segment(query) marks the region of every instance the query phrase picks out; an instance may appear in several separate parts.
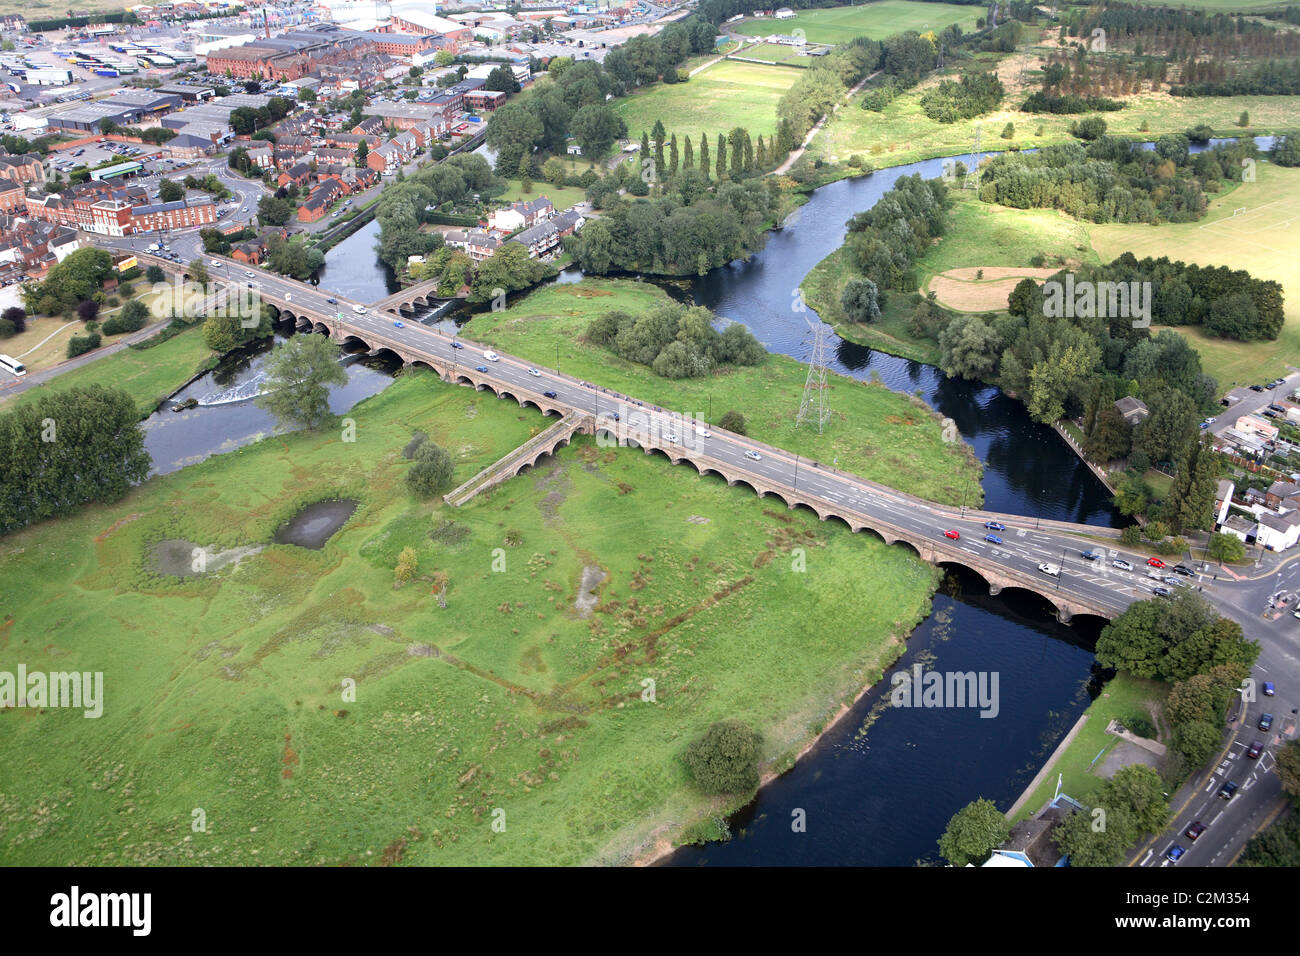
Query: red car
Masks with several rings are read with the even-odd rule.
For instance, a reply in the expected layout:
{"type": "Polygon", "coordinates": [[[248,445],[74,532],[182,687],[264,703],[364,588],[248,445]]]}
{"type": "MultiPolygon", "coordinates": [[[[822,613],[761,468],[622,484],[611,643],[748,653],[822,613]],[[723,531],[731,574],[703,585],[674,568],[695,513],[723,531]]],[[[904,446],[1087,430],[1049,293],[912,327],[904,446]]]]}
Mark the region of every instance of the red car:
{"type": "Polygon", "coordinates": [[[1199,838],[1206,829],[1206,825],[1197,820],[1189,826],[1185,833],[1186,837],[1193,842],[1199,838]]]}
{"type": "Polygon", "coordinates": [[[1166,566],[1164,562],[1158,558],[1153,557],[1148,559],[1147,564],[1153,568],[1164,569],[1166,566]]]}
{"type": "Polygon", "coordinates": [[[1246,753],[1249,759],[1258,759],[1262,752],[1264,745],[1262,741],[1257,740],[1252,742],[1246,753]]]}
{"type": "Polygon", "coordinates": [[[956,540],[960,538],[959,532],[955,530],[949,529],[944,532],[944,536],[951,539],[956,540]]]}

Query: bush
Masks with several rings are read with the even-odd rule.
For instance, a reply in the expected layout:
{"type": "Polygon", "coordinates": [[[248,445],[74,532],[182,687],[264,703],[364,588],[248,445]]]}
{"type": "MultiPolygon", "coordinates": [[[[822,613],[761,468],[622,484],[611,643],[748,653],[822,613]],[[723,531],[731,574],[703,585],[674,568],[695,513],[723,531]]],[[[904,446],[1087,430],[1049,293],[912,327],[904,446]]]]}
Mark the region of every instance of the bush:
{"type": "Polygon", "coordinates": [[[706,793],[716,794],[720,793],[745,794],[753,792],[759,784],[758,763],[761,736],[736,719],[714,723],[700,740],[696,741],[687,748],[685,759],[697,787],[706,793]]]}
{"type": "Polygon", "coordinates": [[[1149,717],[1144,714],[1133,714],[1121,722],[1132,734],[1148,739],[1155,739],[1157,735],[1155,726],[1149,717]]]}
{"type": "Polygon", "coordinates": [[[1142,534],[1140,525],[1133,524],[1122,529],[1120,537],[1121,542],[1129,547],[1135,547],[1140,545],[1142,534]]]}
{"type": "Polygon", "coordinates": [[[718,423],[719,427],[740,435],[747,435],[744,415],[736,410],[729,410],[723,414],[718,423]]]}
{"type": "Polygon", "coordinates": [[[27,318],[25,310],[19,306],[13,306],[5,309],[0,315],[0,318],[9,321],[14,327],[15,331],[20,333],[26,330],[26,320],[27,318]]]}
{"type": "Polygon", "coordinates": [[[97,332],[93,332],[87,335],[74,336],[68,340],[67,357],[72,358],[100,347],[102,340],[101,335],[97,332]]]}
{"type": "Polygon", "coordinates": [[[147,269],[145,274],[148,281],[152,283],[157,283],[165,281],[166,275],[163,269],[157,265],[150,265],[147,269]]]}
{"type": "Polygon", "coordinates": [[[407,473],[406,482],[411,493],[421,498],[430,498],[448,489],[450,485],[454,466],[450,455],[441,447],[430,441],[424,441],[417,449],[414,456],[415,463],[407,473]]]}
{"type": "Polygon", "coordinates": [[[7,339],[13,337],[17,332],[17,330],[12,322],[7,319],[0,318],[0,339],[7,339]]]}

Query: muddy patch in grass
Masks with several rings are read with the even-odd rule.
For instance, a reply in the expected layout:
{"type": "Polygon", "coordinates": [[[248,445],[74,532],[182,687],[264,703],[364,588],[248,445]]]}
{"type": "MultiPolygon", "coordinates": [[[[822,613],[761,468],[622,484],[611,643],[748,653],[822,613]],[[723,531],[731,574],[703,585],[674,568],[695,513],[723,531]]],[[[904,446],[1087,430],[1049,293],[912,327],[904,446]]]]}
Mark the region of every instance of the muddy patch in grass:
{"type": "Polygon", "coordinates": [[[246,546],[221,550],[205,547],[185,539],[165,539],[154,544],[149,550],[147,561],[149,568],[156,573],[176,577],[191,577],[214,572],[232,564],[236,565],[246,557],[259,553],[263,546],[246,546]]]}
{"type": "Polygon", "coordinates": [[[585,565],[580,578],[578,593],[574,601],[574,606],[580,617],[589,618],[598,601],[596,590],[607,577],[606,572],[597,565],[585,565]]]}

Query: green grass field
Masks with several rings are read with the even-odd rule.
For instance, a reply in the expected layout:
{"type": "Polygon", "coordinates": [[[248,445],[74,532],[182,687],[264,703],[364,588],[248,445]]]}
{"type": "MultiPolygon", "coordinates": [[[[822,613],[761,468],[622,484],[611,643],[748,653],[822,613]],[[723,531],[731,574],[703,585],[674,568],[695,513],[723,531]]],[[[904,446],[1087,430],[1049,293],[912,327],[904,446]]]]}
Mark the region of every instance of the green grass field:
{"type": "Polygon", "coordinates": [[[404,492],[402,448],[417,427],[452,452],[461,481],[545,424],[538,413],[417,371],[352,410],[357,441],[344,444],[335,430],[279,436],[147,482],[116,505],[92,507],[0,540],[0,671],[99,670],[106,685],[103,716],[93,721],[70,709],[5,709],[1,720],[0,864],[367,865],[619,863],[709,828],[736,801],[701,797],[689,784],[681,753],[714,719],[739,718],[762,731],[764,767],[778,770],[901,651],[903,638],[928,609],[935,571],[903,550],[798,512],[636,451],[597,448],[588,438],[461,509],[414,501],[404,492]],[[359,509],[321,552],[268,543],[274,529],[303,503],[339,496],[359,499],[359,509]],[[177,537],[209,547],[266,546],[234,566],[183,580],[147,571],[152,544],[177,537]],[[573,610],[584,569],[594,565],[607,575],[589,618],[573,610]],[[420,557],[416,579],[395,590],[393,567],[408,545],[420,557]],[[447,580],[445,610],[435,598],[440,574],[447,580]],[[807,574],[795,571],[795,548],[806,553],[807,574]],[[355,700],[341,694],[346,680],[355,681],[355,700]]]}
{"type": "Polygon", "coordinates": [[[1115,719],[1122,723],[1135,715],[1150,717],[1148,705],[1163,707],[1170,685],[1134,677],[1122,671],[1105,685],[1102,695],[1090,705],[1086,712],[1089,721],[1051,767],[1051,771],[1013,818],[1014,822],[1036,813],[1055,793],[1058,773],[1062,774],[1062,792],[1086,805],[1106,779],[1092,771],[1105,762],[1105,756],[1093,763],[1100,752],[1112,750],[1121,739],[1105,733],[1110,720],[1115,719]]]}
{"type": "Polygon", "coordinates": [[[737,126],[746,127],[754,139],[759,135],[770,136],[776,129],[776,105],[782,95],[801,74],[785,67],[724,60],[694,76],[688,83],[656,84],[646,91],[617,100],[613,106],[627,124],[630,139],[638,142],[643,131],[649,133],[658,119],[670,133],[676,132],[680,139],[688,134],[698,146],[699,134],[709,134],[711,152],[717,135],[737,126]]]}
{"type": "Polygon", "coordinates": [[[892,392],[885,387],[834,375],[830,381],[831,422],[821,436],[807,428],[795,429],[795,418],[807,373],[806,366],[782,356],[770,356],[758,367],[736,369],[702,379],[669,380],[581,340],[593,318],[616,309],[635,314],[666,296],[654,285],[623,280],[587,280],[578,284],[545,286],[505,311],[480,313],[463,328],[466,337],[644,400],[714,421],[731,408],[745,414],[749,436],[843,469],[929,499],[959,504],[965,478],[978,476],[980,468],[967,446],[943,443],[936,414],[917,399],[892,392]]]}
{"type": "Polygon", "coordinates": [[[564,211],[585,198],[585,190],[577,187],[557,186],[539,179],[534,179],[531,191],[525,195],[520,189],[521,182],[517,179],[509,179],[506,191],[496,199],[506,203],[540,198],[544,196],[550,199],[557,211],[564,211]]]}
{"type": "Polygon", "coordinates": [[[794,35],[794,30],[803,30],[808,42],[841,44],[858,36],[866,36],[879,40],[910,30],[939,32],[951,24],[959,24],[964,31],[974,30],[977,18],[984,12],[976,7],[941,3],[913,2],[906,0],[878,0],[869,3],[799,12],[791,19],[779,20],[771,17],[747,20],[736,25],[736,32],[751,36],[794,35]]]}
{"type": "Polygon", "coordinates": [[[814,59],[805,55],[791,47],[779,44],[765,43],[760,43],[746,48],[737,55],[744,57],[774,62],[778,64],[808,68],[814,59]]]}
{"type": "Polygon", "coordinates": [[[159,399],[173,392],[198,372],[213,354],[204,342],[200,325],[196,326],[152,348],[140,350],[126,348],[63,374],[45,384],[30,389],[7,401],[0,392],[0,411],[34,399],[53,390],[95,384],[119,387],[128,392],[144,414],[153,411],[159,399]]]}
{"type": "MultiPolygon", "coordinates": [[[[869,159],[875,167],[892,166],[940,156],[958,156],[971,150],[977,125],[981,127],[981,151],[1002,151],[1013,145],[1028,148],[1074,141],[1067,129],[1077,116],[1021,113],[1019,107],[1027,93],[1007,97],[1000,110],[975,118],[944,125],[928,118],[921,110],[920,97],[929,84],[895,98],[881,113],[861,108],[862,95],[853,98],[816,136],[810,148],[811,156],[841,163],[856,153],[869,159]],[[1000,138],[1006,123],[1014,123],[1014,137],[1008,141],[1000,138]]],[[[1153,139],[1164,132],[1182,132],[1204,122],[1222,136],[1256,135],[1300,129],[1300,115],[1291,96],[1251,96],[1186,98],[1147,93],[1127,98],[1125,110],[1104,114],[1109,134],[1153,139]],[[1234,125],[1243,109],[1250,114],[1251,125],[1247,131],[1234,125]]]]}

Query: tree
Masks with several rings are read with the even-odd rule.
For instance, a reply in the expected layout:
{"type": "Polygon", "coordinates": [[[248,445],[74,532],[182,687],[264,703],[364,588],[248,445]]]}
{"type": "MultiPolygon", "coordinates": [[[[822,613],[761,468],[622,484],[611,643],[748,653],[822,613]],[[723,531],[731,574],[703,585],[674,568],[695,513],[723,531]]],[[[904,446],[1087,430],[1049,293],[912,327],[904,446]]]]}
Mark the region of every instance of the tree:
{"type": "Polygon", "coordinates": [[[977,315],[958,315],[948,322],[939,335],[938,341],[941,352],[940,366],[948,376],[981,381],[989,381],[996,371],[1001,344],[998,332],[977,315]]]}
{"type": "Polygon", "coordinates": [[[80,320],[87,323],[92,322],[97,318],[99,307],[99,303],[91,298],[78,303],[76,310],[76,314],[80,320]]]}
{"type": "Polygon", "coordinates": [[[1084,119],[1071,123],[1069,130],[1071,134],[1081,139],[1089,141],[1098,139],[1106,134],[1107,128],[1107,122],[1100,116],[1090,116],[1084,119]]]}
{"type": "Polygon", "coordinates": [[[1211,446],[1204,444],[1197,438],[1192,438],[1185,452],[1177,459],[1175,473],[1163,512],[1172,532],[1177,533],[1187,529],[1211,530],[1215,521],[1214,506],[1221,463],[1220,457],[1211,446]]]}
{"type": "Polygon", "coordinates": [[[708,794],[747,794],[753,792],[759,784],[758,764],[762,737],[738,720],[724,720],[711,725],[704,736],[690,745],[685,754],[685,761],[698,788],[708,794]]]}
{"type": "Polygon", "coordinates": [[[414,456],[414,463],[406,475],[406,484],[411,493],[417,497],[427,499],[447,490],[451,485],[454,464],[448,452],[432,442],[426,441],[420,445],[414,456]]]}
{"type": "Polygon", "coordinates": [[[369,149],[368,144],[364,139],[358,142],[355,154],[355,166],[358,168],[365,168],[368,164],[369,149]]]}
{"type": "Polygon", "coordinates": [[[89,502],[116,502],[147,475],[151,466],[140,423],[140,409],[126,391],[97,384],[37,393],[33,400],[0,414],[0,449],[4,449],[5,467],[0,469],[0,535],[39,521],[67,513],[89,502]]]}
{"type": "Polygon", "coordinates": [[[159,265],[150,265],[146,270],[146,277],[149,282],[154,283],[160,283],[166,281],[166,273],[159,265]]]}
{"type": "Polygon", "coordinates": [[[726,155],[727,145],[726,140],[723,134],[719,133],[717,137],[716,159],[715,162],[715,174],[717,179],[722,180],[726,174],[727,170],[727,162],[726,155]]]}
{"type": "Polygon", "coordinates": [[[700,136],[700,151],[699,168],[706,182],[708,181],[710,173],[709,142],[707,134],[700,136]]]}
{"type": "Polygon", "coordinates": [[[187,273],[192,281],[202,285],[206,285],[210,279],[206,264],[200,259],[194,259],[187,265],[186,269],[187,273]]]}
{"type": "Polygon", "coordinates": [[[394,587],[400,587],[410,581],[418,569],[418,557],[414,548],[407,546],[400,551],[394,574],[394,587]]]}
{"type": "Polygon", "coordinates": [[[9,322],[12,326],[15,333],[20,333],[26,330],[27,312],[21,306],[12,306],[4,309],[3,313],[0,313],[0,319],[9,322]]]}
{"type": "Polygon", "coordinates": [[[1094,462],[1103,463],[1126,456],[1131,448],[1132,438],[1131,427],[1111,401],[1107,401],[1097,412],[1093,427],[1085,437],[1084,451],[1088,458],[1094,462]]]}
{"type": "Polygon", "coordinates": [[[521,88],[519,83],[509,66],[504,65],[493,68],[486,79],[484,89],[490,91],[503,92],[508,94],[520,92],[521,88]]]}
{"type": "Polygon", "coordinates": [[[292,213],[292,208],[286,199],[273,196],[264,196],[259,199],[258,210],[259,221],[264,225],[276,226],[288,223],[292,213]]]}
{"type": "Polygon", "coordinates": [[[455,60],[455,55],[451,50],[442,49],[435,52],[435,65],[440,68],[444,68],[451,65],[455,60]]]}
{"type": "Polygon", "coordinates": [[[963,867],[968,864],[978,864],[988,858],[992,850],[1006,840],[1010,832],[1010,823],[991,800],[980,798],[970,803],[954,814],[938,842],[942,855],[954,866],[963,867]]]}
{"type": "Polygon", "coordinates": [[[841,296],[841,305],[847,317],[853,322],[864,323],[870,322],[879,317],[881,313],[878,297],[877,285],[869,278],[854,278],[847,282],[841,296]]]}
{"type": "Polygon", "coordinates": [[[339,362],[341,349],[325,336],[312,334],[296,335],[274,348],[265,365],[266,379],[264,389],[255,401],[259,406],[272,413],[282,427],[298,425],[314,430],[331,417],[328,401],[330,385],[345,385],[349,378],[339,362]]]}
{"type": "Polygon", "coordinates": [[[317,100],[317,94],[315,90],[307,87],[302,87],[298,92],[297,97],[300,102],[307,103],[315,103],[317,100]]]}
{"type": "Polygon", "coordinates": [[[1243,560],[1245,556],[1245,545],[1237,536],[1228,533],[1216,532],[1210,536],[1208,547],[1209,554],[1217,560],[1223,563],[1230,563],[1243,560]]]}
{"type": "Polygon", "coordinates": [[[1284,791],[1294,799],[1300,799],[1300,739],[1290,739],[1275,754],[1278,775],[1284,791]]]}
{"type": "Polygon", "coordinates": [[[738,411],[734,410],[729,410],[723,414],[718,423],[720,427],[740,435],[747,435],[744,415],[738,411]]]}
{"type": "Polygon", "coordinates": [[[206,346],[214,351],[223,354],[255,340],[271,334],[272,328],[269,313],[262,307],[257,322],[245,327],[243,318],[231,311],[228,315],[214,312],[205,318],[203,326],[203,335],[206,346]]]}
{"type": "Polygon", "coordinates": [[[1238,117],[1237,124],[1240,127],[1248,127],[1250,124],[1250,117],[1248,111],[1243,110],[1238,117]]]}

